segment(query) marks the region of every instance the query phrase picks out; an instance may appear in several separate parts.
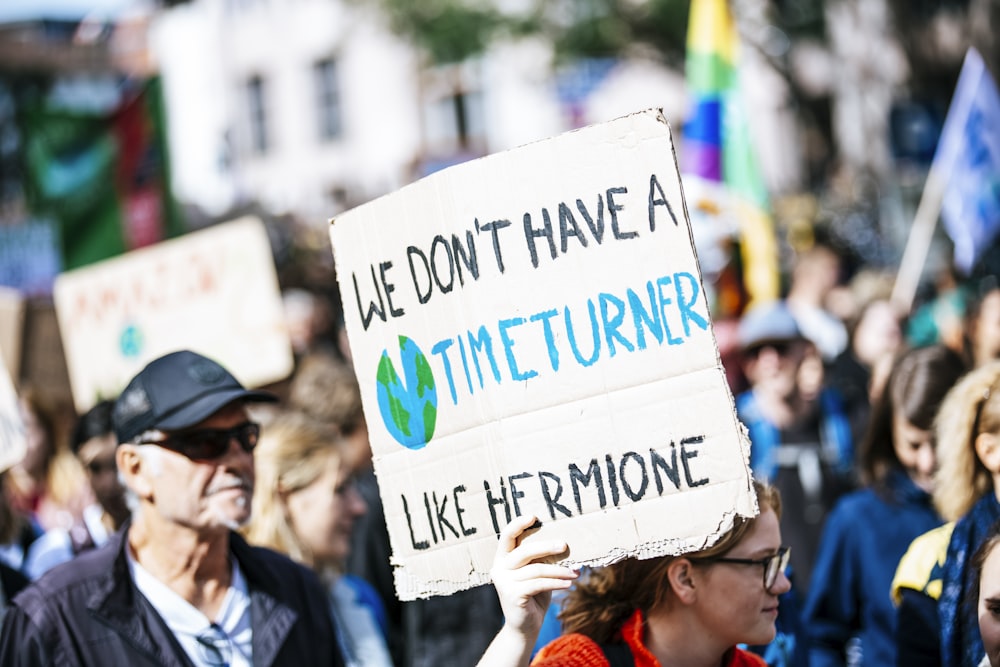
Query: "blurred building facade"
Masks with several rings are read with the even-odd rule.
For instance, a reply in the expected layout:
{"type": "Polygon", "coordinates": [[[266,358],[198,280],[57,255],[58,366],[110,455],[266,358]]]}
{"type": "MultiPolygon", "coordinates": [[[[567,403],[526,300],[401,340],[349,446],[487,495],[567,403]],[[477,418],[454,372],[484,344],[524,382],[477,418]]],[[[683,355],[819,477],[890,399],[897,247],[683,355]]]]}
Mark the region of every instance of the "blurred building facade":
{"type": "Polygon", "coordinates": [[[368,6],[343,0],[196,0],[159,14],[152,29],[152,44],[166,90],[175,195],[215,214],[254,200],[270,211],[288,213],[319,225],[338,212],[398,188],[438,168],[554,135],[573,127],[654,106],[664,107],[671,123],[678,128],[686,109],[683,75],[648,62],[553,69],[551,48],[540,38],[496,45],[481,57],[457,65],[429,66],[411,44],[390,32],[384,20],[368,6]]]}

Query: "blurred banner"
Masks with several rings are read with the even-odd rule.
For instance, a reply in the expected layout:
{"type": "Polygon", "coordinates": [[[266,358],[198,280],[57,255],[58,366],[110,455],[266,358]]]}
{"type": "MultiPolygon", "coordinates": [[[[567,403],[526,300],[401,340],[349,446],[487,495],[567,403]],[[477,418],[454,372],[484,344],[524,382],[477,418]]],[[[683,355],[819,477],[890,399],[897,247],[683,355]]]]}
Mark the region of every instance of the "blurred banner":
{"type": "Polygon", "coordinates": [[[189,348],[219,361],[247,386],[258,386],[282,380],[293,370],[293,359],[270,246],[263,224],[257,218],[242,218],[58,276],[55,286],[54,298],[76,409],[81,413],[103,398],[113,398],[146,363],[166,353],[189,348]]]}
{"type": "Polygon", "coordinates": [[[19,376],[25,317],[25,303],[23,295],[18,290],[4,287],[0,287],[0,357],[9,373],[12,380],[16,383],[19,376]]]}
{"type": "Polygon", "coordinates": [[[30,296],[51,296],[52,285],[61,265],[58,232],[55,224],[50,221],[26,219],[14,224],[0,224],[0,286],[12,288],[30,296]]]}
{"type": "Polygon", "coordinates": [[[755,159],[740,95],[736,62],[739,47],[736,27],[725,0],[693,0],[690,7],[686,63],[686,75],[692,109],[682,134],[681,171],[690,211],[692,226],[706,281],[713,284],[716,291],[713,311],[717,317],[738,316],[748,301],[766,301],[779,297],[778,250],[766,192],[755,159]]]}
{"type": "Polygon", "coordinates": [[[990,244],[1000,230],[1000,93],[980,54],[971,48],[966,56],[933,163],[948,178],[940,210],[944,226],[954,244],[954,264],[961,272],[969,274],[979,256],[990,244]]]}
{"type": "Polygon", "coordinates": [[[56,221],[61,242],[64,268],[72,269],[177,235],[182,231],[170,192],[162,86],[158,76],[135,83],[131,79],[122,84],[123,92],[117,108],[105,113],[77,109],[64,101],[58,105],[45,101],[21,107],[19,115],[25,165],[25,192],[32,215],[56,221]]]}
{"type": "Polygon", "coordinates": [[[24,425],[20,415],[17,398],[7,367],[0,355],[0,472],[5,471],[23,458],[26,451],[26,441],[24,425]]]}

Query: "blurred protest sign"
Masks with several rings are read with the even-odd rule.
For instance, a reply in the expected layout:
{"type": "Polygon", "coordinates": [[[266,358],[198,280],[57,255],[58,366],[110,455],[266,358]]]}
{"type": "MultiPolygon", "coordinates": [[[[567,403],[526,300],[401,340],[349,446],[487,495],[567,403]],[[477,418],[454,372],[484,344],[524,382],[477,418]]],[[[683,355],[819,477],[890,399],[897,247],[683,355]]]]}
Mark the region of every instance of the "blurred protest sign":
{"type": "Polygon", "coordinates": [[[893,292],[893,301],[908,311],[916,291],[939,213],[954,244],[954,266],[965,274],[969,274],[979,256],[1000,232],[1000,93],[980,54],[974,49],[969,49],[965,59],[906,246],[893,292]]]}
{"type": "Polygon", "coordinates": [[[9,373],[10,378],[16,383],[19,374],[22,344],[22,338],[24,331],[25,303],[23,295],[17,290],[0,286],[0,357],[9,373]]]}
{"type": "Polygon", "coordinates": [[[17,396],[12,383],[11,378],[2,356],[0,356],[0,472],[4,471],[20,461],[24,456],[26,449],[26,441],[24,425],[19,412],[17,396]]]}
{"type": "Polygon", "coordinates": [[[487,582],[498,532],[513,515],[534,514],[542,521],[541,533],[570,544],[569,564],[602,564],[631,555],[647,557],[701,548],[727,529],[735,516],[756,513],[747,461],[748,443],[734,413],[733,402],[718,355],[681,190],[670,130],[659,111],[651,110],[447,169],[333,219],[331,236],[353,359],[359,380],[393,551],[397,590],[402,599],[449,593],[487,582]]]}
{"type": "Polygon", "coordinates": [[[293,369],[293,359],[285,323],[271,251],[263,224],[255,218],[242,218],[58,276],[54,296],[77,411],[83,412],[102,397],[114,397],[147,362],[167,352],[186,348],[210,356],[229,368],[245,385],[258,386],[286,378],[293,369]]]}

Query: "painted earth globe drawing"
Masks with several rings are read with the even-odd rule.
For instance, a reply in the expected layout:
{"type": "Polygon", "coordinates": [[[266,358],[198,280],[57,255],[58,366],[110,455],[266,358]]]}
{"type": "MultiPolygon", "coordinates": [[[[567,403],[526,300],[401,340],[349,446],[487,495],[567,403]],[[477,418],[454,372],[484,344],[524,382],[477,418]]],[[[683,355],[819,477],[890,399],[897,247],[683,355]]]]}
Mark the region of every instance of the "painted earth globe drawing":
{"type": "Polygon", "coordinates": [[[377,371],[377,399],[382,418],[388,431],[402,445],[411,449],[419,449],[425,446],[433,436],[436,423],[438,402],[435,382],[428,360],[420,348],[408,337],[398,336],[401,367],[398,372],[387,350],[383,350],[377,371]]]}

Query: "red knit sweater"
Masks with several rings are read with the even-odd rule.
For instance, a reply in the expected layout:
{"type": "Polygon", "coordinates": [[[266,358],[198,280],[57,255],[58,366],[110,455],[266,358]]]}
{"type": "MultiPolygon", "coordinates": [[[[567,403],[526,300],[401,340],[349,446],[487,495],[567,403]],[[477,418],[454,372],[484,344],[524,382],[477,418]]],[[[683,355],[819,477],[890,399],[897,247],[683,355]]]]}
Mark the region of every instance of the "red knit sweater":
{"type": "MultiPolygon", "coordinates": [[[[599,645],[587,636],[580,634],[568,634],[557,639],[545,646],[531,663],[531,667],[609,667],[609,663],[599,645]]],[[[622,627],[622,637],[632,652],[636,667],[664,667],[648,650],[643,643],[643,617],[641,611],[637,610],[622,627]]],[[[721,667],[766,667],[766,663],[756,655],[734,647],[721,667]]]]}

